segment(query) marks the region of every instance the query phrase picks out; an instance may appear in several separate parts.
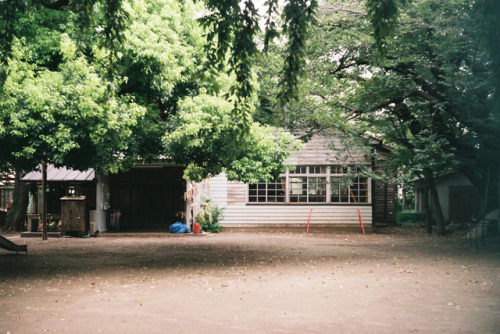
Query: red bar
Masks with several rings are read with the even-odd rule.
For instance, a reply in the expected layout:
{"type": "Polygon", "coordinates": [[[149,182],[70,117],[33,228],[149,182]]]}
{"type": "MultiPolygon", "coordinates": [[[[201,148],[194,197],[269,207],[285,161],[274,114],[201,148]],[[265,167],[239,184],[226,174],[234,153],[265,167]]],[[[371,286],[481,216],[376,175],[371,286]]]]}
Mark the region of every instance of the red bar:
{"type": "Polygon", "coordinates": [[[365,234],[365,232],[363,224],[361,215],[360,210],[357,210],[358,214],[359,214],[359,218],[360,224],[363,234],[365,234]]]}
{"type": "Polygon", "coordinates": [[[311,216],[313,209],[310,209],[310,211],[308,221],[306,227],[306,233],[310,232],[309,231],[310,222],[311,216]]]}

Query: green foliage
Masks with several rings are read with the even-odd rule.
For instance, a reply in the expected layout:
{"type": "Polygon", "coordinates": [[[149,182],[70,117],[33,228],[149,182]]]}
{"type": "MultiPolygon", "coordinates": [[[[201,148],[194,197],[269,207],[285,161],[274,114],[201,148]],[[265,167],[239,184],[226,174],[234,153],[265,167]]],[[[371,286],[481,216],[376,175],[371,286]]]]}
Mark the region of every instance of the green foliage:
{"type": "Polygon", "coordinates": [[[188,1],[181,3],[171,0],[138,0],[124,6],[130,13],[131,21],[128,28],[124,33],[125,38],[120,49],[122,56],[119,62],[119,73],[127,79],[121,87],[119,92],[132,94],[142,103],[162,114],[172,113],[179,94],[179,87],[183,85],[195,86],[192,81],[198,79],[197,74],[201,69],[202,47],[204,42],[201,29],[191,15],[185,13],[192,13],[202,10],[201,6],[188,1]]]}
{"type": "Polygon", "coordinates": [[[492,73],[489,68],[493,58],[481,49],[476,42],[478,17],[471,9],[474,3],[468,0],[454,1],[421,0],[409,2],[404,6],[396,1],[369,1],[366,6],[374,6],[365,17],[361,4],[333,1],[335,7],[344,9],[333,13],[320,11],[322,26],[317,30],[308,47],[308,65],[304,82],[300,87],[304,97],[295,104],[288,105],[286,118],[295,126],[313,131],[334,125],[355,133],[369,133],[393,147],[392,168],[408,178],[420,177],[424,171],[438,173],[453,169],[459,169],[476,179],[475,183],[485,185],[487,168],[478,172],[478,161],[486,167],[498,160],[499,141],[493,139],[500,134],[494,119],[494,85],[490,85],[492,73]],[[371,29],[367,19],[372,20],[374,15],[393,18],[387,24],[385,35],[392,31],[391,43],[384,46],[386,57],[381,63],[377,50],[372,49],[371,29]]]}
{"type": "Polygon", "coordinates": [[[2,9],[15,9],[19,16],[12,27],[15,42],[9,58],[2,95],[0,117],[0,144],[10,149],[1,151],[2,168],[14,167],[29,170],[42,161],[82,169],[92,167],[107,171],[116,171],[140,160],[153,160],[162,154],[187,167],[186,177],[197,180],[225,171],[229,179],[253,181],[273,178],[284,170],[283,163],[296,145],[290,134],[251,122],[255,99],[251,89],[256,83],[250,72],[250,55],[257,51],[246,38],[255,34],[256,24],[253,5],[249,1],[241,14],[249,20],[236,30],[238,49],[228,61],[237,68],[231,76],[203,69],[206,56],[203,52],[205,41],[193,15],[203,12],[203,6],[190,1],[160,0],[105,1],[74,2],[82,9],[75,13],[71,4],[67,11],[54,10],[55,3],[44,3],[30,11],[0,3],[2,9]],[[242,133],[242,122],[248,124],[247,139],[235,141],[242,133]],[[234,93],[241,88],[246,90],[245,97],[234,93]],[[117,15],[117,22],[111,22],[110,12],[117,15]],[[245,114],[234,115],[235,108],[245,114]],[[95,10],[95,16],[88,15],[95,10]]]}
{"type": "Polygon", "coordinates": [[[394,32],[399,12],[398,7],[398,0],[367,0],[366,2],[367,16],[371,23],[373,29],[373,33],[376,45],[379,51],[383,51],[387,40],[394,32]]]}
{"type": "MultiPolygon", "coordinates": [[[[254,1],[248,0],[241,2],[233,0],[205,0],[206,10],[186,5],[190,2],[156,1],[137,1],[132,5],[126,0],[21,0],[17,1],[0,1],[0,14],[10,19],[0,22],[0,88],[7,74],[2,64],[6,64],[11,51],[13,37],[27,36],[19,27],[23,23],[23,18],[41,12],[59,12],[63,16],[71,16],[73,24],[71,28],[79,48],[88,55],[94,52],[95,45],[106,50],[107,62],[104,68],[106,77],[110,82],[109,89],[116,89],[115,79],[119,79],[124,73],[120,71],[120,59],[123,54],[122,44],[136,31],[140,40],[144,36],[144,42],[153,41],[159,46],[163,38],[151,39],[156,31],[169,26],[164,24],[165,20],[158,21],[150,17],[142,23],[150,22],[147,30],[131,26],[138,22],[135,13],[148,14],[162,12],[160,16],[174,12],[173,7],[180,6],[188,13],[196,12],[205,14],[200,20],[205,28],[208,41],[206,48],[209,64],[220,72],[226,65],[235,76],[235,81],[230,95],[235,97],[234,102],[233,115],[241,136],[249,133],[252,117],[250,100],[254,90],[252,79],[252,66],[255,56],[259,54],[261,41],[257,39],[259,32],[259,23],[262,18],[254,1]]],[[[299,77],[303,72],[305,43],[312,25],[316,23],[317,0],[288,0],[282,3],[277,0],[270,0],[265,3],[266,10],[265,19],[264,49],[267,50],[272,40],[281,35],[285,38],[286,51],[282,65],[279,98],[282,103],[289,102],[292,97],[296,97],[298,92],[299,77]]],[[[379,46],[392,31],[398,12],[395,0],[368,0],[367,5],[369,17],[374,28],[376,41],[379,46]]],[[[136,61],[133,52],[125,55],[127,63],[150,69],[138,82],[144,87],[157,89],[166,85],[165,81],[147,80],[154,71],[162,72],[162,63],[151,62],[147,57],[136,61]]],[[[163,111],[174,108],[177,99],[173,97],[167,83],[166,97],[160,97],[160,104],[163,111]],[[165,98],[170,102],[165,106],[165,98]]],[[[129,79],[139,77],[135,75],[139,70],[130,65],[127,69],[129,79]]],[[[177,91],[184,95],[193,85],[177,85],[177,91]]],[[[129,95],[135,88],[131,82],[125,90],[129,95]]],[[[189,39],[191,34],[187,28],[180,36],[189,39]]],[[[181,26],[192,27],[184,21],[181,26]]],[[[168,51],[176,51],[181,49],[174,47],[168,51]]],[[[36,39],[37,34],[29,34],[36,39]]],[[[154,55],[152,59],[160,59],[154,55]]]]}
{"type": "Polygon", "coordinates": [[[207,232],[216,233],[220,232],[224,228],[220,223],[223,219],[223,213],[224,209],[217,206],[216,205],[212,206],[210,204],[210,200],[208,200],[204,203],[203,203],[197,216],[196,217],[196,222],[198,222],[203,230],[207,232]]]}
{"type": "Polygon", "coordinates": [[[105,170],[117,170],[121,162],[116,158],[128,147],[128,139],[132,133],[132,129],[145,114],[145,110],[125,96],[121,97],[110,96],[105,81],[95,73],[93,66],[81,57],[75,57],[74,48],[67,37],[63,36],[61,42],[64,61],[60,64],[57,72],[29,63],[29,56],[23,53],[23,42],[16,43],[13,54],[14,58],[10,60],[8,69],[10,73],[5,83],[0,102],[0,142],[2,147],[9,147],[9,150],[1,150],[2,161],[7,161],[17,168],[29,170],[41,162],[50,162],[59,165],[83,169],[93,167],[105,170]]]}
{"type": "Polygon", "coordinates": [[[288,133],[268,126],[263,126],[256,123],[251,124],[249,137],[245,137],[242,147],[235,139],[236,135],[235,125],[231,116],[232,104],[221,97],[204,94],[180,101],[178,113],[173,118],[171,124],[171,131],[166,134],[163,139],[167,155],[179,164],[186,165],[185,178],[194,181],[198,181],[225,171],[227,178],[251,183],[261,180],[272,180],[286,169],[284,162],[290,155],[292,149],[299,147],[299,143],[288,133]]]}
{"type": "Polygon", "coordinates": [[[500,14],[500,2],[495,0],[478,0],[474,2],[473,10],[475,23],[474,36],[481,46],[483,51],[487,53],[491,61],[489,64],[491,75],[489,82],[494,89],[495,93],[493,97],[492,107],[494,110],[496,117],[496,126],[500,128],[500,48],[498,47],[500,44],[500,14]]]}
{"type": "Polygon", "coordinates": [[[288,101],[295,96],[299,78],[303,71],[305,42],[308,31],[309,25],[315,22],[315,13],[318,5],[316,1],[298,0],[291,0],[285,6],[283,12],[283,30],[287,37],[286,54],[285,63],[283,67],[283,77],[280,83],[282,90],[278,96],[283,103],[288,101]]]}
{"type": "MultiPolygon", "coordinates": [[[[254,90],[251,79],[252,62],[258,51],[258,46],[257,34],[259,30],[258,24],[260,17],[253,1],[247,0],[242,3],[234,1],[207,0],[208,13],[200,20],[207,31],[208,44],[206,48],[210,65],[222,70],[227,63],[230,73],[235,73],[236,81],[230,94],[236,97],[233,114],[242,133],[248,134],[251,122],[248,100],[252,95],[254,90]]],[[[282,95],[282,100],[288,100],[294,94],[302,68],[304,43],[309,27],[314,21],[314,15],[317,5],[317,1],[293,0],[287,0],[283,8],[281,30],[277,28],[280,24],[279,18],[277,14],[278,0],[270,0],[266,2],[267,8],[265,40],[265,48],[267,48],[271,39],[281,33],[287,37],[287,55],[283,66],[282,95]]]]}
{"type": "Polygon", "coordinates": [[[420,223],[425,223],[425,213],[420,213],[412,211],[405,211],[397,213],[397,220],[398,224],[420,223]]]}
{"type": "Polygon", "coordinates": [[[411,1],[381,0],[367,1],[366,6],[360,1],[333,0],[319,10],[320,26],[314,30],[306,47],[304,77],[297,87],[300,97],[298,101],[291,101],[282,109],[275,98],[279,72],[278,61],[288,53],[279,47],[272,50],[270,61],[259,68],[260,85],[263,89],[259,93],[260,105],[255,119],[266,122],[276,122],[306,136],[331,128],[339,128],[348,134],[375,137],[392,148],[390,168],[398,174],[398,180],[405,182],[412,179],[457,170],[466,175],[483,194],[490,192],[486,197],[492,198],[492,173],[500,162],[500,131],[496,100],[499,80],[495,79],[495,62],[498,58],[497,29],[490,29],[498,23],[497,2],[488,0],[474,1],[470,0],[450,1],[426,0],[411,1]],[[385,57],[381,59],[381,48],[385,57]]]}

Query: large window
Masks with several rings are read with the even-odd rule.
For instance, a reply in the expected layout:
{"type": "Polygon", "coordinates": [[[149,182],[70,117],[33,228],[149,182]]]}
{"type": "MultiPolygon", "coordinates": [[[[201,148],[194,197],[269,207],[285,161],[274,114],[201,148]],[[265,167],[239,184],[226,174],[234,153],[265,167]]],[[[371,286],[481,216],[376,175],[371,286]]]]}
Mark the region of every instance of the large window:
{"type": "Polygon", "coordinates": [[[250,184],[248,188],[248,203],[290,203],[294,204],[309,203],[329,203],[333,204],[337,203],[344,204],[369,203],[369,186],[368,177],[360,175],[360,170],[354,167],[334,166],[297,166],[294,170],[290,170],[278,180],[273,182],[262,182],[255,184],[250,184]]]}
{"type": "Polygon", "coordinates": [[[331,203],[368,203],[368,178],[363,176],[359,176],[359,169],[352,167],[348,167],[332,166],[330,175],[331,189],[331,203]]]}
{"type": "Polygon", "coordinates": [[[272,182],[263,182],[256,184],[249,184],[249,202],[270,203],[284,203],[286,198],[285,194],[286,184],[286,178],[280,178],[280,180],[272,182]]]}
{"type": "Polygon", "coordinates": [[[300,166],[289,172],[289,202],[294,203],[309,203],[326,202],[327,196],[327,171],[326,166],[300,166]]]}

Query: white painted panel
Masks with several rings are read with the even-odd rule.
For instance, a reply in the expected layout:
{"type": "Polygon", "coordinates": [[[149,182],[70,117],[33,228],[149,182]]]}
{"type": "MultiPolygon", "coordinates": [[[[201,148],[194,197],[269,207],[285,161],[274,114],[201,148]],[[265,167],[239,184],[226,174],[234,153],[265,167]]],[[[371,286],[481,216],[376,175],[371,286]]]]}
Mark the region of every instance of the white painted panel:
{"type": "Polygon", "coordinates": [[[364,225],[371,225],[372,219],[372,210],[371,206],[343,206],[327,205],[323,206],[305,205],[298,206],[288,205],[279,206],[279,205],[242,205],[238,206],[230,206],[226,208],[224,221],[221,223],[230,225],[237,224],[279,224],[306,225],[311,212],[311,217],[310,224],[317,224],[331,225],[340,224],[359,224],[359,220],[358,209],[360,211],[364,225]]]}
{"type": "Polygon", "coordinates": [[[238,205],[242,205],[246,204],[247,200],[247,184],[240,182],[228,182],[228,189],[227,193],[228,199],[228,203],[227,201],[228,206],[238,205]]]}
{"type": "Polygon", "coordinates": [[[224,174],[220,174],[210,179],[210,198],[212,203],[220,207],[226,207],[228,202],[227,193],[227,183],[228,185],[227,179],[224,174]]]}

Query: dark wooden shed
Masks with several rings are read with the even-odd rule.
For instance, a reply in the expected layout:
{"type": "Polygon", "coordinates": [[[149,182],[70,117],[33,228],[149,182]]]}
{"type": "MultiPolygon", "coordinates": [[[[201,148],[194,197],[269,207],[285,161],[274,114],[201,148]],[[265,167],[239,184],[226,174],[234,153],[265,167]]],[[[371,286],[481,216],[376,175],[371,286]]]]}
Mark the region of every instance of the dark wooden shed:
{"type": "MultiPolygon", "coordinates": [[[[49,230],[57,231],[61,230],[62,218],[62,202],[61,198],[82,196],[86,198],[84,209],[81,215],[85,221],[81,223],[82,234],[88,232],[89,220],[89,212],[96,209],[96,182],[94,170],[80,171],[62,167],[56,167],[49,164],[47,167],[47,219],[49,230]]],[[[21,180],[30,184],[30,203],[28,209],[27,220],[27,228],[28,232],[35,232],[41,230],[41,207],[40,207],[42,191],[41,182],[42,176],[40,170],[34,170],[24,176],[21,180]]]]}

